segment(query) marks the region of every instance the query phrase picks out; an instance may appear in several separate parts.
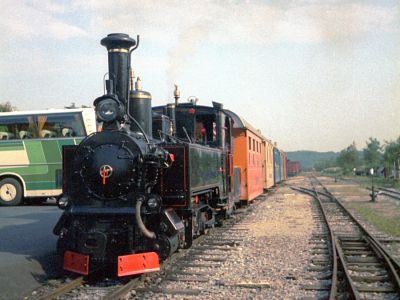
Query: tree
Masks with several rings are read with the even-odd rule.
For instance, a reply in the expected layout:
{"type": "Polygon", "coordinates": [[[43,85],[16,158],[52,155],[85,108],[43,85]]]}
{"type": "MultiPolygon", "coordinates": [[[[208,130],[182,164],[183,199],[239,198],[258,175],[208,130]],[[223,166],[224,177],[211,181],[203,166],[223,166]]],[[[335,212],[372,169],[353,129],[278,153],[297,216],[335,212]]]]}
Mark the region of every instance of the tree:
{"type": "Polygon", "coordinates": [[[365,163],[368,168],[374,168],[378,166],[382,158],[382,151],[381,153],[382,148],[379,141],[375,138],[370,137],[369,139],[370,140],[366,142],[367,147],[363,149],[363,156],[365,163]]]}
{"type": "Polygon", "coordinates": [[[385,165],[386,171],[387,169],[386,174],[390,174],[393,169],[394,171],[394,177],[399,180],[400,168],[400,137],[395,141],[386,142],[385,148],[383,156],[383,160],[385,165]]]}
{"type": "Polygon", "coordinates": [[[0,103],[0,112],[10,112],[15,110],[15,107],[12,106],[10,102],[6,101],[8,102],[2,103],[0,103]]]}
{"type": "Polygon", "coordinates": [[[354,142],[346,148],[341,151],[338,158],[337,159],[337,164],[343,169],[344,173],[350,173],[353,169],[360,165],[360,159],[358,150],[357,150],[355,142],[354,142]]]}
{"type": "Polygon", "coordinates": [[[314,169],[317,171],[322,171],[326,169],[335,167],[337,166],[336,161],[335,159],[329,159],[327,160],[320,160],[314,163],[314,169]]]}

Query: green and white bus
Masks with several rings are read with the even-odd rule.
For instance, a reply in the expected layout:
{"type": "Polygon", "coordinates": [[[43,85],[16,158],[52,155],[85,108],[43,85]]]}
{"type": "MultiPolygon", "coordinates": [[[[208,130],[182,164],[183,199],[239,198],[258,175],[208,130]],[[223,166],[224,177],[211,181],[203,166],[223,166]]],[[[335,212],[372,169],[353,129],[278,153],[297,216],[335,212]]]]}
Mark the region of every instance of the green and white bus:
{"type": "Polygon", "coordinates": [[[96,131],[95,113],[93,108],[78,108],[76,109],[54,109],[38,111],[21,111],[0,113],[0,205],[9,206],[19,205],[24,199],[29,198],[39,200],[49,197],[58,197],[62,191],[62,146],[78,144],[86,136],[96,131]]]}

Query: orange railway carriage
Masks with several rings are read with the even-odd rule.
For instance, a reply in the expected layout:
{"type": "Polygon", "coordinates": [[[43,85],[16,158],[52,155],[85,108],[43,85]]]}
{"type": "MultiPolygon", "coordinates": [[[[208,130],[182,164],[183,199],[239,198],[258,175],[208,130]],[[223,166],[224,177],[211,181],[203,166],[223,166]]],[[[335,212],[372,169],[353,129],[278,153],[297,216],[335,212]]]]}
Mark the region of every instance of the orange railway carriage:
{"type": "Polygon", "coordinates": [[[234,113],[228,110],[224,111],[234,120],[233,133],[233,139],[234,143],[233,162],[234,169],[239,170],[240,176],[240,188],[241,186],[240,199],[241,203],[246,204],[258,196],[263,193],[264,185],[264,176],[265,172],[263,172],[265,165],[263,160],[264,154],[264,149],[263,138],[259,131],[255,129],[246,121],[234,113]]]}
{"type": "Polygon", "coordinates": [[[263,157],[264,164],[265,166],[263,171],[264,177],[264,189],[269,189],[274,186],[273,163],[273,148],[274,146],[271,140],[264,138],[263,142],[263,146],[264,150],[263,153],[264,159],[263,157]]]}

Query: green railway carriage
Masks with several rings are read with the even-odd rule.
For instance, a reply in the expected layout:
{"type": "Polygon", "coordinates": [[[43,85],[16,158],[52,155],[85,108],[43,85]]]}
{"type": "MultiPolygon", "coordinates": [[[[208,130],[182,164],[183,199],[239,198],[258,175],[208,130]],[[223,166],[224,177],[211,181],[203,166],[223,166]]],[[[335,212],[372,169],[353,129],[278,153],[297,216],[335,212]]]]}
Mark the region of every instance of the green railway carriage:
{"type": "Polygon", "coordinates": [[[78,109],[60,109],[37,111],[25,111],[0,113],[0,205],[11,206],[20,204],[25,198],[40,199],[59,196],[62,191],[62,146],[67,145],[76,145],[87,135],[97,130],[93,108],[80,108],[78,109]]]}

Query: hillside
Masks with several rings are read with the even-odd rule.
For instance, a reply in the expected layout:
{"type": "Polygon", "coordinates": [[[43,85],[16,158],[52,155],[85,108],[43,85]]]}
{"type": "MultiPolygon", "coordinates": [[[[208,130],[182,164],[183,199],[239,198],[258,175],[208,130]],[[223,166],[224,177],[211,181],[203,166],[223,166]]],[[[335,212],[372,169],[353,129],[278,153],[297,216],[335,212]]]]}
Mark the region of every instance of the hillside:
{"type": "Polygon", "coordinates": [[[307,170],[312,169],[315,163],[319,161],[335,159],[338,157],[339,153],[330,151],[331,152],[327,152],[305,151],[294,151],[292,152],[287,152],[287,158],[293,161],[299,161],[301,166],[302,171],[303,170],[307,170]]]}

